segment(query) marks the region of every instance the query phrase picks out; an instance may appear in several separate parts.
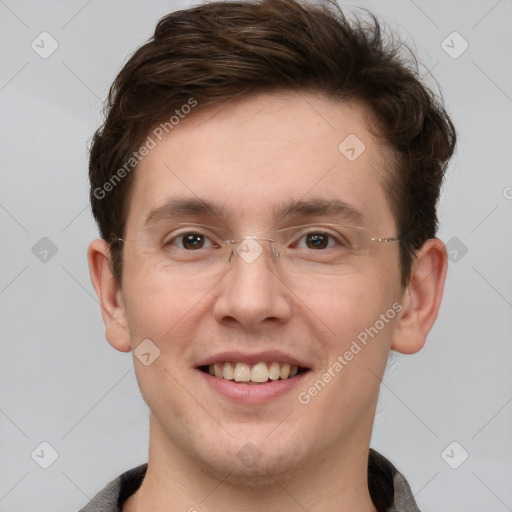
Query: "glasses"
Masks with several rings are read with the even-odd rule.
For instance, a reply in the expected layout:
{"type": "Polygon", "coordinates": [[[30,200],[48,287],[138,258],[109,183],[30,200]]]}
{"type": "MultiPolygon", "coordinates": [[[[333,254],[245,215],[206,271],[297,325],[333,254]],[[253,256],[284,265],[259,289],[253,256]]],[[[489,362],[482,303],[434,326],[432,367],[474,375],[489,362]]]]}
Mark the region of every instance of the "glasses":
{"type": "Polygon", "coordinates": [[[399,241],[397,237],[375,237],[365,228],[326,223],[301,225],[279,229],[266,236],[245,236],[233,239],[224,228],[194,223],[164,223],[147,226],[134,238],[114,239],[138,250],[150,263],[181,276],[198,277],[218,276],[227,271],[237,256],[246,264],[252,264],[264,257],[284,275],[301,274],[313,276],[318,275],[333,276],[362,271],[371,259],[377,256],[378,248],[399,241]]]}

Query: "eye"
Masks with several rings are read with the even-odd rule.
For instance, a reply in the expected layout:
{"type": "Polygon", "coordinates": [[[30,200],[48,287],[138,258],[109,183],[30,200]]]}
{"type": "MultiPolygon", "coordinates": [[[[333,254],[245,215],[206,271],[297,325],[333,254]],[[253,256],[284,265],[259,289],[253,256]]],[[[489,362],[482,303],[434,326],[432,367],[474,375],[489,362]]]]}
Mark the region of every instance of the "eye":
{"type": "Polygon", "coordinates": [[[195,250],[212,247],[213,245],[210,239],[205,235],[201,233],[197,232],[186,232],[173,237],[164,242],[165,247],[169,246],[173,246],[177,247],[181,249],[190,250],[195,250]]]}
{"type": "Polygon", "coordinates": [[[305,238],[305,242],[307,247],[313,249],[323,249],[329,246],[329,235],[322,233],[308,233],[305,238]]]}
{"type": "Polygon", "coordinates": [[[323,232],[309,232],[302,236],[297,243],[297,248],[304,248],[316,250],[320,250],[332,247],[338,245],[345,245],[333,235],[329,233],[323,232]]]}

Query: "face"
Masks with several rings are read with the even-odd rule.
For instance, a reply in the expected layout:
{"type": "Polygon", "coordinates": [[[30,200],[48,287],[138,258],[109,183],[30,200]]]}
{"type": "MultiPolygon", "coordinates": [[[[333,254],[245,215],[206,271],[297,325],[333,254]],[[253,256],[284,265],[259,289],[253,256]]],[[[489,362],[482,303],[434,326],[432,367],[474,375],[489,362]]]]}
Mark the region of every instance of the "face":
{"type": "Polygon", "coordinates": [[[119,294],[132,349],[149,339],[161,354],[148,366],[134,358],[137,379],[152,416],[152,441],[168,453],[185,455],[207,469],[240,475],[277,474],[314,467],[317,462],[340,460],[350,445],[368,446],[380,381],[386,362],[402,296],[397,243],[379,243],[369,238],[396,236],[396,227],[385,192],[386,161],[384,150],[366,128],[363,107],[336,102],[316,95],[286,93],[256,96],[208,109],[183,120],[138,166],[129,205],[124,251],[123,284],[119,294]],[[335,238],[339,234],[359,237],[353,248],[335,238]],[[260,238],[243,240],[240,245],[222,243],[250,235],[260,238]],[[332,229],[325,224],[347,225],[365,230],[332,229]],[[280,240],[280,256],[265,237],[280,240]],[[295,377],[275,378],[280,373],[285,377],[289,364],[295,377]],[[300,225],[315,225],[304,230],[283,229],[300,225]],[[245,382],[249,375],[264,382],[245,382]],[[231,368],[241,382],[232,379],[231,368]]]}

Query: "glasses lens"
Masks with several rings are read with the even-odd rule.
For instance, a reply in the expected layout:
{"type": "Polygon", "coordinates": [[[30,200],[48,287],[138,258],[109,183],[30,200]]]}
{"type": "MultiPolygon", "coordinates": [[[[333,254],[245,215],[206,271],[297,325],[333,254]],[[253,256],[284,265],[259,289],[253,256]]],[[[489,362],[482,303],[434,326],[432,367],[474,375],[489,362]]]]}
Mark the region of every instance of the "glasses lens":
{"type": "Polygon", "coordinates": [[[294,274],[323,275],[341,275],[356,272],[363,270],[371,251],[370,237],[367,231],[361,228],[333,225],[308,225],[297,227],[287,228],[277,231],[275,238],[279,245],[280,263],[285,273],[294,274]]]}
{"type": "Polygon", "coordinates": [[[185,223],[159,222],[145,227],[134,237],[127,240],[125,245],[135,251],[147,264],[159,269],[174,273],[177,279],[185,275],[189,279],[194,276],[203,277],[219,274],[226,268],[229,254],[234,249],[226,246],[223,241],[226,237],[226,232],[217,227],[191,223],[185,223]]]}

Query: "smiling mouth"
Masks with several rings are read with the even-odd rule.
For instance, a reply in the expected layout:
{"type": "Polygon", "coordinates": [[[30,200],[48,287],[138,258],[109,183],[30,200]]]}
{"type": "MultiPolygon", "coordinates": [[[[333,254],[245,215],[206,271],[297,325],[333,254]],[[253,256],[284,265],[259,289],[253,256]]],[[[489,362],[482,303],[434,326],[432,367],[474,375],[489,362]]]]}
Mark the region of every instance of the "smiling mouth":
{"type": "Polygon", "coordinates": [[[256,364],[250,364],[242,362],[225,361],[227,362],[217,363],[210,365],[200,366],[198,369],[215,377],[240,383],[247,384],[264,384],[270,381],[285,380],[293,378],[310,370],[296,365],[291,365],[287,363],[274,362],[259,362],[256,364]]]}

